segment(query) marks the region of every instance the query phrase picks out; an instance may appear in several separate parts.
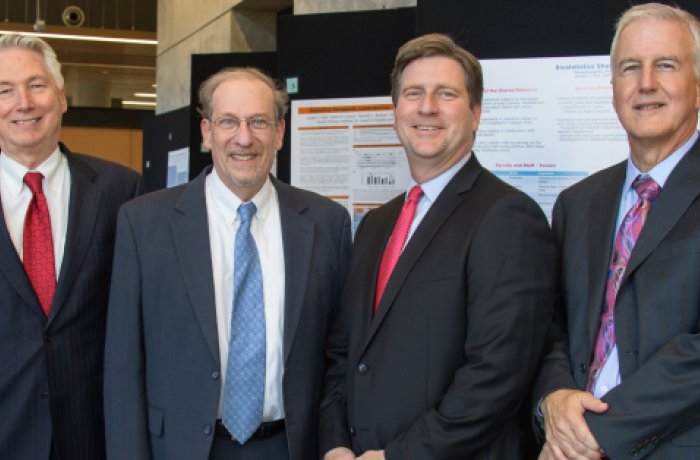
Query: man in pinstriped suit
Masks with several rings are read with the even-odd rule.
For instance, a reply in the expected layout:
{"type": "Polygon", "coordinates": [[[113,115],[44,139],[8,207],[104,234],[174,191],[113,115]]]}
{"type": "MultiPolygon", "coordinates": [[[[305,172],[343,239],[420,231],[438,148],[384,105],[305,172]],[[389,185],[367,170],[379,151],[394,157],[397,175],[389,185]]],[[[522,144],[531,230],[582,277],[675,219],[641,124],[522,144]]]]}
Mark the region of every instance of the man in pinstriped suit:
{"type": "Polygon", "coordinates": [[[10,460],[99,460],[105,457],[102,400],[102,374],[105,324],[117,211],[121,204],[142,192],[142,181],[137,173],[119,165],[71,152],[58,142],[62,115],[67,107],[59,64],[52,49],[40,39],[15,35],[0,37],[0,192],[2,208],[0,215],[0,458],[10,460]],[[40,173],[50,219],[55,271],[57,278],[52,296],[38,298],[23,265],[28,260],[23,251],[25,240],[24,221],[34,193],[22,182],[27,172],[40,173]]]}

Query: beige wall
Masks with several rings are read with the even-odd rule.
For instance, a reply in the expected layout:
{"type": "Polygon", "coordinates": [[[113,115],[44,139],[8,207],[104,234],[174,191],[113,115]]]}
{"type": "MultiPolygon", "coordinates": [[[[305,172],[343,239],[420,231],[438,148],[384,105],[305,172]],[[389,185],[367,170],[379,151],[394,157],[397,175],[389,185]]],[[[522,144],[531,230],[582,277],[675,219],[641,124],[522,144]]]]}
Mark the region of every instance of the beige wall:
{"type": "Polygon", "coordinates": [[[293,4],[295,14],[321,13],[387,9],[416,6],[416,0],[196,0],[158,0],[157,94],[157,115],[190,105],[191,54],[260,51],[275,51],[277,11],[293,4]]]}
{"type": "Polygon", "coordinates": [[[99,128],[71,127],[63,127],[61,133],[60,140],[64,143],[73,151],[87,154],[119,163],[140,172],[142,168],[142,148],[143,136],[141,130],[133,129],[99,128]]]}

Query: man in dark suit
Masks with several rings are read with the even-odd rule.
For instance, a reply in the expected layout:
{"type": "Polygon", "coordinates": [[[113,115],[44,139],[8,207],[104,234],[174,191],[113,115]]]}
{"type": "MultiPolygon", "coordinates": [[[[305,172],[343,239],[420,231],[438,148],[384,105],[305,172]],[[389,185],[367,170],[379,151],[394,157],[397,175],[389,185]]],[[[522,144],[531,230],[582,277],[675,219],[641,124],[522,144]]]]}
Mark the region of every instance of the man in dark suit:
{"type": "Polygon", "coordinates": [[[329,368],[321,411],[321,447],[326,459],[405,459],[518,458],[523,455],[522,431],[516,416],[529,389],[543,346],[555,292],[553,243],[546,218],[534,201],[486,171],[471,151],[480,118],[483,87],[481,69],[477,59],[443,35],[432,34],[411,40],[399,50],[392,76],[392,95],[395,106],[395,127],[406,152],[412,179],[406,201],[402,195],[366,215],[358,228],[341,304],[345,328],[334,333],[328,343],[329,368]]]}
{"type": "Polygon", "coordinates": [[[122,208],[118,223],[113,285],[108,321],[105,381],[108,458],[129,460],[148,459],[187,460],[222,459],[307,460],[318,456],[318,411],[323,377],[326,334],[334,318],[350,242],[349,213],[339,205],[318,195],[283,184],[268,174],[277,151],[282,146],[287,97],[269,77],[252,68],[225,69],[209,78],[200,88],[201,128],[205,145],[212,150],[214,165],[189,184],[143,197],[122,208]],[[255,334],[257,313],[263,322],[262,349],[246,371],[235,371],[237,358],[251,350],[232,353],[241,337],[247,346],[259,341],[255,334]],[[244,285],[237,284],[239,269],[247,266],[240,260],[239,239],[250,229],[258,257],[244,285]],[[252,378],[241,385],[244,398],[238,401],[233,383],[258,374],[251,369],[264,369],[265,391],[252,378]],[[248,433],[234,420],[248,413],[254,401],[258,406],[248,433]],[[243,324],[238,324],[251,304],[241,302],[262,293],[254,305],[259,313],[249,312],[243,324]],[[256,211],[250,221],[243,212],[252,207],[256,211]],[[245,289],[260,283],[255,294],[245,289]]]}
{"type": "Polygon", "coordinates": [[[97,460],[105,458],[102,401],[102,380],[105,325],[117,211],[122,203],[141,193],[142,183],[137,173],[119,165],[71,152],[58,142],[62,116],[67,107],[60,67],[53,50],[41,39],[12,35],[0,37],[0,195],[2,207],[0,233],[0,458],[16,460],[97,460]]]}
{"type": "Polygon", "coordinates": [[[700,104],[700,26],[693,16],[679,9],[659,4],[641,4],[630,9],[620,17],[610,53],[614,107],[628,137],[630,152],[628,160],[599,172],[563,192],[554,206],[553,227],[559,249],[562,278],[563,310],[553,328],[553,341],[539,374],[534,393],[547,436],[541,458],[611,458],[700,459],[700,199],[700,147],[697,129],[700,104]]]}

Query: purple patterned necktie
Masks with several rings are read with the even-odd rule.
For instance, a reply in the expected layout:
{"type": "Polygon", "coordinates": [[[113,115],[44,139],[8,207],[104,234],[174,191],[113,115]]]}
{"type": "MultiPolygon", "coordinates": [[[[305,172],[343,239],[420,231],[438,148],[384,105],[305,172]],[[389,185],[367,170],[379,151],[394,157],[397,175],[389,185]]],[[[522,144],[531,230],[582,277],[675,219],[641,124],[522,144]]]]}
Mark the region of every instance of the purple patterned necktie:
{"type": "Polygon", "coordinates": [[[632,251],[644,225],[651,205],[656,199],[660,191],[659,185],[651,178],[638,176],[632,184],[639,198],[625,216],[619,229],[614,242],[614,251],[609,267],[604,308],[601,317],[601,323],[596,342],[593,359],[590,368],[587,390],[592,391],[601,370],[615,345],[616,340],[614,322],[614,311],[617,293],[632,251]]]}

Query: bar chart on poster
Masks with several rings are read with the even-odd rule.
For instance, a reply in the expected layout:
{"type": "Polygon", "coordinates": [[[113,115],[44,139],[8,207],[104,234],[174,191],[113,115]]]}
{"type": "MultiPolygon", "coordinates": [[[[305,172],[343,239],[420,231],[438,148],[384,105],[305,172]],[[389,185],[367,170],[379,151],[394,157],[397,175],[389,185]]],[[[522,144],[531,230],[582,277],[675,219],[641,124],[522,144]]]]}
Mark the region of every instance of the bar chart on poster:
{"type": "MultiPolygon", "coordinates": [[[[613,110],[609,56],[482,60],[485,84],[480,123],[473,152],[481,163],[500,178],[527,193],[538,202],[548,218],[559,192],[596,171],[623,160],[628,154],[627,138],[613,110]]],[[[393,107],[389,96],[361,98],[300,100],[292,101],[291,134],[291,181],[293,185],[312,190],[335,200],[347,207],[356,226],[367,211],[404,192],[409,181],[409,172],[403,149],[393,127],[393,107]]]]}

